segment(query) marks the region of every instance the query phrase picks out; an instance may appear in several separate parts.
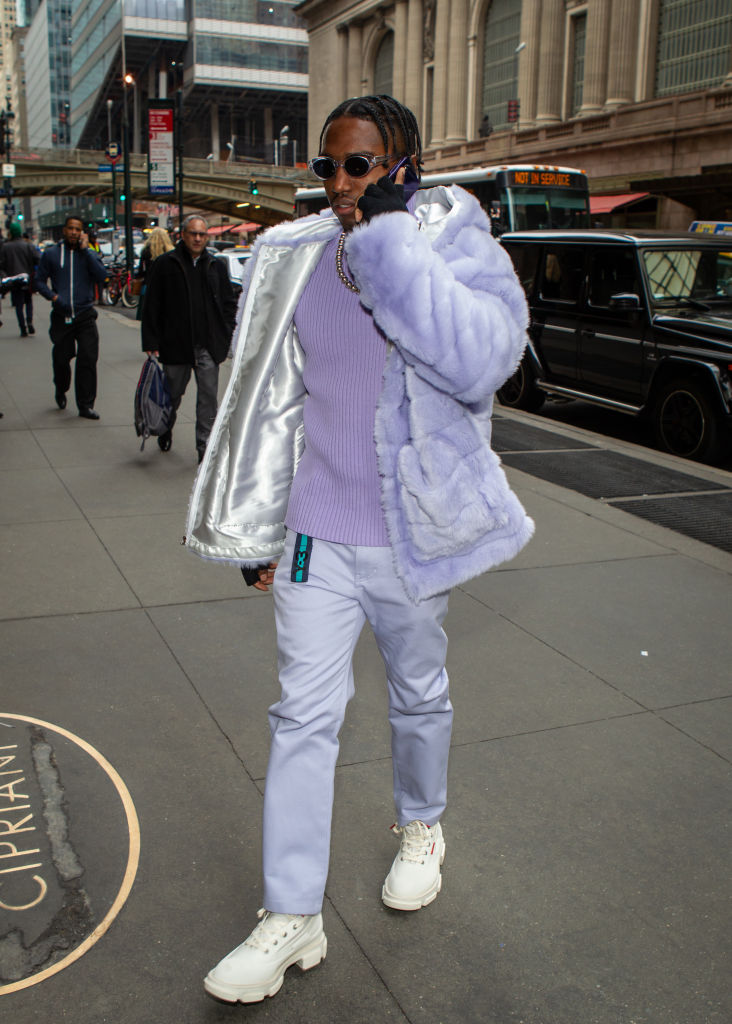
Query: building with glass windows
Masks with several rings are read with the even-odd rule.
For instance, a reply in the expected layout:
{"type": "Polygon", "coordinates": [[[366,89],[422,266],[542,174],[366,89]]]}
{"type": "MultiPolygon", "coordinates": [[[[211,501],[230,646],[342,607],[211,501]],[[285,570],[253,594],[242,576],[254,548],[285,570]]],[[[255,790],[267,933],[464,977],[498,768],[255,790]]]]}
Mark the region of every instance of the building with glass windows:
{"type": "MultiPolygon", "coordinates": [[[[44,0],[27,4],[20,15],[26,22],[23,39],[23,56],[17,72],[24,82],[24,100],[19,109],[21,123],[17,129],[18,143],[29,148],[68,148],[70,144],[71,4],[71,0],[44,0]]],[[[30,199],[30,214],[36,223],[58,211],[64,211],[74,202],[68,197],[30,199]]]]}
{"type": "Polygon", "coordinates": [[[413,109],[423,129],[426,171],[461,169],[499,163],[542,163],[582,168],[589,172],[598,222],[683,228],[694,218],[732,220],[732,5],[729,0],[374,0],[304,0],[295,8],[306,24],[310,43],[309,144],[315,148],[324,117],[344,97],[375,92],[390,92],[413,109]]]}
{"type": "Polygon", "coordinates": [[[307,36],[293,0],[81,0],[74,6],[72,74],[72,144],[82,148],[104,148],[111,134],[116,141],[120,138],[123,66],[133,76],[127,94],[133,153],[145,151],[145,112],[148,99],[171,97],[182,89],[184,154],[189,157],[274,162],[275,142],[282,162],[291,164],[305,156],[308,72],[307,36]]]}

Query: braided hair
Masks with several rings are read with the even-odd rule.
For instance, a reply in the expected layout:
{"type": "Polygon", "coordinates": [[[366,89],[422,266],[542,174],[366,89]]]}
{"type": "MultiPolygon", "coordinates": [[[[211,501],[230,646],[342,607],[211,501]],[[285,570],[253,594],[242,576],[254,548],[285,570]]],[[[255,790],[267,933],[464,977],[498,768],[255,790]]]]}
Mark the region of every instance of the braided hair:
{"type": "Polygon", "coordinates": [[[407,155],[414,155],[418,169],[422,169],[422,146],[420,134],[415,116],[411,110],[389,95],[373,95],[346,99],[328,115],[322,129],[319,142],[319,151],[322,152],[323,144],[327,129],[332,122],[341,117],[352,117],[373,122],[379,130],[386,151],[397,147],[399,135],[403,139],[407,155]]]}

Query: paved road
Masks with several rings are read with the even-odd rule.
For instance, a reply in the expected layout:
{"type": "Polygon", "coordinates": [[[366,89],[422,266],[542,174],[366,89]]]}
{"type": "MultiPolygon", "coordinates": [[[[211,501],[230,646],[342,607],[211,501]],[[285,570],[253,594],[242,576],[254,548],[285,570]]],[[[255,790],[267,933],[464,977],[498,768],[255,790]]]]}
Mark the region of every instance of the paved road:
{"type": "Polygon", "coordinates": [[[200,980],[208,968],[251,929],[260,897],[259,828],[267,750],[266,709],[277,693],[271,598],[244,590],[238,572],[201,563],[178,545],[196,465],[192,397],[187,395],[171,453],[139,448],[132,426],[132,394],[141,362],[136,325],[103,310],[98,424],[53,405],[48,341],[43,333],[21,342],[7,320],[0,330],[0,635],[0,772],[0,828],[1,836],[0,902],[17,909],[0,911],[0,1007],[13,1024],[212,1024],[229,1020],[313,1024],[433,1021],[454,1024],[727,1024],[732,1018],[729,967],[732,651],[729,626],[732,554],[619,508],[621,502],[643,502],[639,479],[662,488],[690,474],[694,496],[727,492],[730,476],[556,423],[537,433],[536,418],[500,413],[495,430],[509,475],[538,526],[534,540],[512,563],[455,590],[447,618],[454,716],[443,890],[434,905],[414,915],[388,911],[378,897],[393,851],[389,741],[382,664],[368,634],[359,641],[355,690],[341,738],[330,874],[324,913],[330,947],[325,963],[304,975],[293,967],[276,999],[254,1007],[228,1007],[204,997],[200,980]]]}

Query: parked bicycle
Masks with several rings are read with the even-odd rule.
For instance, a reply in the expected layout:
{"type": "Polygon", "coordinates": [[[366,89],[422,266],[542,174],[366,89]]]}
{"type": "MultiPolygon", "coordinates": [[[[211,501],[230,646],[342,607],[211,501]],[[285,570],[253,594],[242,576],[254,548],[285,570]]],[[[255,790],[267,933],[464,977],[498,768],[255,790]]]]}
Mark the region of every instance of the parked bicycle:
{"type": "Polygon", "coordinates": [[[115,263],[110,264],[108,268],[110,275],[104,287],[103,294],[103,300],[106,305],[115,305],[121,300],[123,306],[127,308],[135,308],[139,301],[139,294],[135,293],[134,276],[127,269],[124,263],[115,263]]]}

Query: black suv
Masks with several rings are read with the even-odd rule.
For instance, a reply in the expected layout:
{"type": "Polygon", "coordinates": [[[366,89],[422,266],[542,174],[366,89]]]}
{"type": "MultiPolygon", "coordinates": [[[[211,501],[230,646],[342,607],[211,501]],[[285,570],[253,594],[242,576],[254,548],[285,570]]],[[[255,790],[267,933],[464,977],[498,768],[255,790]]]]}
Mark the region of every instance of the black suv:
{"type": "Polygon", "coordinates": [[[540,407],[548,394],[580,399],[634,415],[647,414],[652,418],[658,443],[665,450],[691,459],[713,461],[732,447],[732,237],[611,230],[506,232],[500,240],[510,254],[529,301],[531,318],[527,351],[517,372],[497,394],[503,405],[534,411],[540,407]]]}

